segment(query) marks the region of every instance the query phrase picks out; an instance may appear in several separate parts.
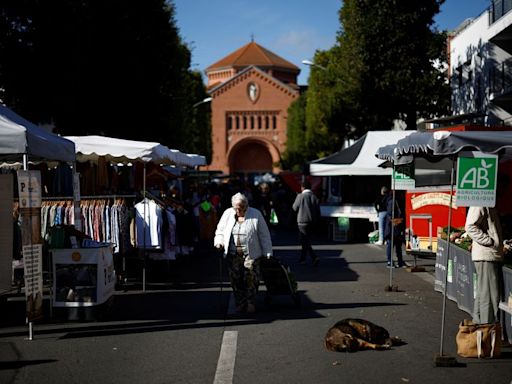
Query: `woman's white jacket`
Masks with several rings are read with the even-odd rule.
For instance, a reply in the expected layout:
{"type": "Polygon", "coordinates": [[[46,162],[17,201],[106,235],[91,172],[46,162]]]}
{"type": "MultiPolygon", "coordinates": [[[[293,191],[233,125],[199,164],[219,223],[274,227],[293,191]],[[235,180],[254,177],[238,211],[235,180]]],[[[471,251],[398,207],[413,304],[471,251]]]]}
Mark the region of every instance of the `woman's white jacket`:
{"type": "Polygon", "coordinates": [[[472,248],[471,252],[473,261],[492,261],[494,262],[503,260],[503,239],[502,230],[499,217],[496,208],[480,207],[472,207],[468,209],[465,226],[466,231],[472,239],[472,248]]]}
{"type": "MultiPolygon", "coordinates": [[[[263,256],[272,257],[272,245],[270,232],[263,216],[259,210],[249,207],[245,215],[247,234],[248,248],[248,257],[253,260],[263,256]]],[[[215,246],[222,245],[224,249],[224,256],[226,256],[228,251],[233,228],[236,222],[236,211],[232,208],[228,208],[224,212],[217,226],[215,234],[214,243],[215,246]]]]}

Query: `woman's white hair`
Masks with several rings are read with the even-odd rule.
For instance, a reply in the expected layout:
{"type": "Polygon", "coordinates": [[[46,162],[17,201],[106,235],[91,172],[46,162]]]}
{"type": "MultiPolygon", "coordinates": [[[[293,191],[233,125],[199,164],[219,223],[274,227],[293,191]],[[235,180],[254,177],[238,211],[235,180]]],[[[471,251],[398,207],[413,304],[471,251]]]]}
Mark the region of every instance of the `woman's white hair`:
{"type": "Polygon", "coordinates": [[[236,193],[236,194],[232,196],[231,201],[232,207],[234,207],[236,203],[240,202],[241,203],[246,207],[248,207],[249,203],[247,198],[244,194],[240,193],[236,193]]]}

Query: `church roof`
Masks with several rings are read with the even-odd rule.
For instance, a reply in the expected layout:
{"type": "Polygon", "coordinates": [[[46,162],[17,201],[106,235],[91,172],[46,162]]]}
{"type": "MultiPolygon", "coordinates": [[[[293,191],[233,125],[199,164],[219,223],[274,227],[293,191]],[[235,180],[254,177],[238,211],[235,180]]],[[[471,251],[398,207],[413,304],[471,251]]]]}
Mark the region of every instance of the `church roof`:
{"type": "Polygon", "coordinates": [[[229,67],[243,67],[252,65],[256,66],[277,67],[294,71],[301,71],[298,67],[274,53],[258,44],[252,41],[236,50],[222,59],[209,66],[205,71],[208,72],[217,69],[229,67]]]}
{"type": "Polygon", "coordinates": [[[214,84],[208,88],[208,93],[213,95],[216,91],[223,87],[227,86],[238,78],[240,78],[245,75],[250,73],[251,71],[255,71],[259,73],[264,77],[268,78],[268,79],[276,84],[280,85],[282,89],[286,89],[292,93],[298,92],[298,87],[294,84],[284,83],[280,80],[270,75],[261,69],[254,65],[250,65],[242,70],[234,76],[223,82],[219,82],[214,84]]]}

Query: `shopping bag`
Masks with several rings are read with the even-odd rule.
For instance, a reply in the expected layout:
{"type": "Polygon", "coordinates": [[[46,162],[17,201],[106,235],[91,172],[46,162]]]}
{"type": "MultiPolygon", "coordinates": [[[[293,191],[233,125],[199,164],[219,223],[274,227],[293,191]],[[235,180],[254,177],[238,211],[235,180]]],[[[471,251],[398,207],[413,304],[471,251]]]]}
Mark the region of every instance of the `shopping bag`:
{"type": "Polygon", "coordinates": [[[499,323],[477,324],[473,323],[471,320],[465,319],[459,325],[459,329],[456,336],[457,350],[457,355],[464,357],[491,358],[498,357],[501,353],[501,327],[499,323]]]}
{"type": "Polygon", "coordinates": [[[274,209],[272,207],[270,214],[270,224],[277,225],[278,223],[278,218],[276,213],[274,209]]]}

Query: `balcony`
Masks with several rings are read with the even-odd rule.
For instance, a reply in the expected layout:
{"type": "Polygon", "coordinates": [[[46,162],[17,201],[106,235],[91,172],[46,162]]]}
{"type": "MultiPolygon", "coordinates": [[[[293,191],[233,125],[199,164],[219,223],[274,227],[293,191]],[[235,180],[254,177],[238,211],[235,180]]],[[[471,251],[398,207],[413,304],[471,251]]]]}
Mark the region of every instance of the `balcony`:
{"type": "Polygon", "coordinates": [[[489,9],[489,28],[492,36],[489,40],[507,52],[512,54],[512,11],[512,0],[493,0],[490,8],[489,9]]]}
{"type": "Polygon", "coordinates": [[[488,24],[493,24],[511,10],[512,10],[512,0],[493,0],[491,4],[489,17],[490,15],[490,23],[488,24]]]}

